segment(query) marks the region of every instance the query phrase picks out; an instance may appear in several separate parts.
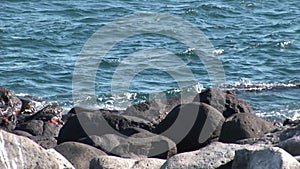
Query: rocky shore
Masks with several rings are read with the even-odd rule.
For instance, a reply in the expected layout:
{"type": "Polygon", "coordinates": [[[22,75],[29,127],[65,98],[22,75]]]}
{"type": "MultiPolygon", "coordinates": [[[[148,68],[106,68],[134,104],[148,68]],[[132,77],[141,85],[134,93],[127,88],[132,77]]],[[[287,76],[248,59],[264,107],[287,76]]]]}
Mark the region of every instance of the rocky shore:
{"type": "Polygon", "coordinates": [[[88,169],[171,169],[175,168],[182,169],[216,168],[221,169],[300,169],[300,121],[285,120],[284,122],[270,122],[258,117],[252,109],[244,100],[237,97],[233,92],[214,89],[208,89],[194,97],[178,98],[171,98],[167,100],[153,100],[128,107],[125,111],[120,112],[115,110],[94,110],[81,107],[74,107],[66,114],[62,114],[62,108],[56,104],[49,104],[38,101],[30,97],[17,97],[13,91],[0,87],[0,169],[21,168],[65,169],[69,168],[88,169]]]}

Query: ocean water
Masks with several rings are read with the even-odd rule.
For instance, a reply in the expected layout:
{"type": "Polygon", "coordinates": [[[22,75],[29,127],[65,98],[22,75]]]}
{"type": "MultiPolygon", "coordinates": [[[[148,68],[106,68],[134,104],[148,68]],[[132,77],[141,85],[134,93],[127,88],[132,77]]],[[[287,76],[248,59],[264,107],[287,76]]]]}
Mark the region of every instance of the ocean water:
{"type": "MultiPolygon", "coordinates": [[[[82,94],[79,100],[88,100],[90,95],[85,95],[85,91],[92,90],[100,107],[104,106],[108,108],[123,109],[129,104],[157,97],[179,95],[185,92],[189,92],[212,86],[212,80],[206,65],[196,54],[197,49],[187,45],[178,39],[156,33],[169,31],[168,27],[173,26],[165,22],[157,23],[151,19],[139,21],[139,13],[155,13],[158,19],[171,21],[172,17],[159,17],[164,14],[177,17],[187,22],[175,23],[172,32],[174,36],[190,23],[200,30],[213,47],[212,56],[220,59],[221,66],[224,71],[225,82],[219,87],[234,90],[238,96],[244,98],[260,116],[273,120],[280,120],[286,118],[300,119],[300,90],[299,86],[300,78],[300,5],[296,0],[283,2],[278,0],[265,1],[257,0],[219,1],[169,0],[165,1],[151,0],[81,1],[77,0],[69,1],[47,1],[19,0],[9,1],[3,0],[0,5],[0,85],[13,90],[20,95],[29,95],[39,97],[51,101],[56,101],[69,108],[76,104],[73,99],[74,89],[74,73],[87,43],[97,31],[105,29],[105,35],[113,39],[117,37],[126,37],[114,42],[100,62],[94,65],[96,73],[90,74],[88,65],[81,73],[85,73],[80,80],[87,83],[81,83],[82,94]],[[152,22],[156,26],[152,33],[134,34],[121,26],[125,25],[135,27],[141,30],[147,29],[147,24],[152,22]],[[107,30],[107,25],[114,23],[121,18],[121,22],[107,30]],[[134,74],[125,72],[129,70],[134,71],[134,74]],[[90,75],[94,83],[90,84],[90,75]],[[130,14],[130,19],[126,18],[130,14]],[[125,88],[120,87],[125,84],[125,88]]],[[[187,41],[197,43],[204,40],[197,36],[188,36],[187,41]]],[[[110,42],[99,36],[99,44],[107,44],[110,42]]],[[[193,35],[193,30],[185,29],[184,34],[193,35]]]]}

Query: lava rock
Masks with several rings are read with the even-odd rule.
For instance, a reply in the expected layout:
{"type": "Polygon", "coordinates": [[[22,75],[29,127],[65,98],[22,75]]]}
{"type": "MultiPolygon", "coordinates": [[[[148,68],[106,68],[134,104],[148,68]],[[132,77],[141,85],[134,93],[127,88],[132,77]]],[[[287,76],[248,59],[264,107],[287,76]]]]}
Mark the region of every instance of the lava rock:
{"type": "Polygon", "coordinates": [[[184,152],[196,150],[208,144],[212,141],[217,140],[221,130],[221,127],[225,119],[219,111],[212,107],[204,103],[193,102],[193,103],[186,104],[180,105],[176,107],[167,115],[165,119],[160,122],[155,128],[154,133],[163,135],[169,138],[177,143],[177,149],[179,153],[184,152]]]}
{"type": "Polygon", "coordinates": [[[0,113],[3,114],[19,114],[21,110],[22,106],[22,101],[15,95],[14,91],[6,89],[7,88],[0,87],[0,113]]]}
{"type": "Polygon", "coordinates": [[[48,105],[36,113],[31,116],[30,119],[34,120],[38,120],[49,121],[53,119],[53,117],[55,117],[59,120],[61,120],[62,107],[58,105],[54,104],[49,104],[51,105],[48,105]]]}
{"type": "Polygon", "coordinates": [[[74,169],[71,163],[66,160],[62,155],[53,150],[46,150],[33,141],[26,137],[20,136],[14,135],[16,134],[9,133],[3,130],[0,130],[1,142],[2,146],[1,147],[2,160],[0,160],[0,168],[43,168],[60,169],[67,168],[74,169]]]}
{"type": "Polygon", "coordinates": [[[100,136],[106,134],[122,134],[128,132],[127,128],[137,127],[150,131],[154,128],[151,123],[142,119],[135,117],[119,115],[113,112],[106,110],[90,110],[77,107],[70,110],[76,112],[76,115],[71,116],[64,126],[62,128],[59,133],[58,138],[58,142],[59,144],[66,141],[76,141],[81,138],[87,137],[89,135],[96,135],[100,136]]]}
{"type": "Polygon", "coordinates": [[[223,125],[222,128],[219,140],[222,142],[231,143],[233,143],[239,140],[245,139],[248,138],[255,138],[263,136],[266,133],[270,132],[276,128],[269,122],[253,114],[249,113],[241,113],[239,114],[235,114],[226,120],[223,125]]]}
{"type": "Polygon", "coordinates": [[[5,129],[10,130],[8,131],[14,130],[15,127],[17,122],[17,118],[16,116],[20,113],[22,105],[22,103],[20,99],[15,95],[13,91],[2,87],[0,87],[0,127],[2,127],[5,129]]]}
{"type": "Polygon", "coordinates": [[[294,156],[300,155],[300,136],[295,136],[297,137],[293,137],[283,141],[277,144],[274,145],[276,146],[283,149],[289,153],[290,154],[294,156]]]}
{"type": "Polygon", "coordinates": [[[33,136],[33,135],[25,131],[19,130],[13,130],[12,133],[20,136],[28,137],[29,138],[33,136]]]}
{"type": "Polygon", "coordinates": [[[30,139],[34,141],[42,147],[46,149],[50,149],[56,147],[57,145],[57,140],[53,137],[36,136],[35,136],[31,136],[33,137],[29,137],[30,139]]]}
{"type": "Polygon", "coordinates": [[[165,99],[155,99],[136,104],[133,105],[128,107],[123,114],[126,115],[138,117],[149,121],[153,123],[154,124],[158,124],[173,108],[180,104],[187,103],[192,101],[194,96],[192,97],[186,97],[182,98],[180,97],[176,97],[165,99]]]}
{"type": "Polygon", "coordinates": [[[83,143],[91,145],[104,151],[108,154],[122,157],[131,158],[151,157],[164,159],[168,158],[177,153],[176,144],[168,138],[145,131],[140,133],[134,134],[129,137],[122,137],[118,135],[112,134],[108,134],[101,136],[91,136],[78,140],[83,143]]]}
{"type": "Polygon", "coordinates": [[[209,145],[198,150],[184,153],[178,154],[170,158],[165,162],[161,168],[162,169],[171,169],[175,168],[180,169],[193,169],[204,168],[209,169],[220,168],[218,169],[230,168],[230,167],[235,156],[235,151],[238,150],[247,148],[248,149],[261,149],[265,147],[261,146],[257,146],[259,145],[253,146],[249,145],[227,144],[222,143],[218,142],[214,142],[209,145]]]}
{"type": "Polygon", "coordinates": [[[55,147],[54,149],[60,153],[65,157],[73,164],[75,168],[81,169],[85,169],[89,168],[89,164],[92,159],[99,156],[104,155],[106,155],[106,153],[98,149],[88,145],[76,142],[65,142],[55,147]]]}
{"type": "Polygon", "coordinates": [[[114,169],[121,169],[119,168],[126,169],[160,169],[161,165],[166,161],[164,160],[152,158],[147,158],[133,159],[129,159],[112,156],[99,156],[99,157],[92,159],[90,163],[90,169],[101,169],[105,168],[114,169]]]}
{"type": "Polygon", "coordinates": [[[208,89],[199,94],[194,98],[194,102],[203,102],[215,108],[222,113],[225,118],[227,118],[234,114],[239,113],[254,113],[250,105],[249,105],[242,99],[238,98],[231,92],[224,92],[220,90],[216,89],[208,89]]]}
{"type": "Polygon", "coordinates": [[[245,149],[236,151],[236,155],[233,162],[232,167],[232,169],[238,169],[242,168],[251,169],[263,169],[267,168],[278,169],[299,169],[300,167],[300,163],[293,157],[285,151],[283,149],[275,147],[269,147],[271,148],[267,148],[259,150],[249,150],[245,149]]]}
{"type": "Polygon", "coordinates": [[[42,109],[45,105],[45,101],[40,99],[40,98],[35,97],[31,96],[21,96],[17,97],[22,101],[22,106],[20,115],[21,114],[31,115],[42,109]]]}
{"type": "Polygon", "coordinates": [[[38,136],[43,134],[43,130],[44,122],[41,120],[32,120],[19,124],[18,125],[16,128],[16,130],[20,130],[25,131],[33,135],[34,136],[38,136]]]}

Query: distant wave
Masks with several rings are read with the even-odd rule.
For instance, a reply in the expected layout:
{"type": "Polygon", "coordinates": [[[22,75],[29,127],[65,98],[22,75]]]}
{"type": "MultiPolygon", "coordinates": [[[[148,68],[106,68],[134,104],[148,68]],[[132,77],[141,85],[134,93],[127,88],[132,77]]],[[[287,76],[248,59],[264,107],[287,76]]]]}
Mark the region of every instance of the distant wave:
{"type": "Polygon", "coordinates": [[[243,91],[257,91],[274,90],[283,89],[296,88],[300,88],[300,83],[270,83],[256,82],[244,81],[240,81],[242,82],[237,82],[228,84],[224,84],[220,86],[222,88],[226,90],[243,91]]]}

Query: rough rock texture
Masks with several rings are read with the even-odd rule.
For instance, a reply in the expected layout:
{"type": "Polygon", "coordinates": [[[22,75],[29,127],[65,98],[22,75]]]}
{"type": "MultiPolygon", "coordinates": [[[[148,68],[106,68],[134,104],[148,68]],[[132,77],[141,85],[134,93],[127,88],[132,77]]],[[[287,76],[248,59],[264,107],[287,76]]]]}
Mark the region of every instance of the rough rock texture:
{"type": "Polygon", "coordinates": [[[8,130],[13,130],[15,127],[17,121],[16,116],[20,113],[22,105],[22,101],[16,96],[12,90],[7,90],[6,88],[0,87],[0,127],[3,127],[8,130]]]}
{"type": "Polygon", "coordinates": [[[166,99],[153,99],[153,100],[140,103],[133,105],[128,107],[123,114],[138,117],[149,121],[155,124],[158,124],[173,108],[180,104],[187,103],[192,101],[194,96],[190,97],[186,97],[182,98],[181,97],[177,97],[166,99]]]}
{"type": "Polygon", "coordinates": [[[222,142],[233,143],[239,140],[247,138],[254,138],[263,136],[265,133],[270,132],[276,128],[269,122],[253,114],[249,113],[238,113],[240,114],[235,114],[226,120],[223,124],[219,140],[222,142]]]}
{"type": "Polygon", "coordinates": [[[76,141],[81,138],[87,137],[89,135],[96,135],[100,136],[106,134],[117,134],[119,133],[126,134],[128,128],[135,127],[141,128],[147,130],[152,130],[152,124],[149,122],[139,118],[135,117],[118,115],[113,112],[102,110],[89,110],[81,108],[74,108],[70,111],[75,111],[76,115],[71,116],[63,127],[60,131],[58,138],[58,142],[59,144],[66,141],[76,141]]]}
{"type": "Polygon", "coordinates": [[[239,113],[254,113],[252,109],[249,104],[248,104],[242,99],[238,98],[232,93],[228,92],[224,92],[220,90],[216,89],[208,89],[203,92],[202,92],[194,98],[195,103],[196,102],[203,102],[208,104],[215,108],[221,112],[225,118],[229,117],[234,114],[239,113]]]}
{"type": "Polygon", "coordinates": [[[14,93],[14,91],[6,89],[7,88],[0,87],[0,112],[3,114],[9,114],[11,113],[16,114],[20,113],[22,106],[22,102],[14,93]]]}
{"type": "Polygon", "coordinates": [[[66,160],[63,156],[61,156],[53,150],[46,150],[33,141],[25,137],[13,134],[0,130],[0,158],[0,168],[6,169],[11,168],[48,168],[57,169],[74,168],[71,163],[66,160]]]}
{"type": "Polygon", "coordinates": [[[275,147],[269,147],[271,148],[267,148],[259,150],[245,150],[247,149],[237,151],[232,165],[232,169],[242,169],[240,168],[249,169],[267,169],[265,168],[272,169],[299,169],[300,167],[300,163],[293,157],[285,151],[282,149],[275,147]]]}
{"type": "Polygon", "coordinates": [[[291,138],[296,137],[300,135],[300,124],[293,126],[284,126],[280,129],[277,129],[270,133],[267,133],[261,137],[255,138],[250,138],[237,141],[236,143],[241,144],[264,144],[273,145],[288,139],[291,138]]]}
{"type": "Polygon", "coordinates": [[[80,168],[85,169],[89,168],[89,164],[92,159],[101,155],[106,155],[106,153],[98,149],[88,145],[80,143],[74,142],[65,142],[55,147],[54,149],[60,153],[65,157],[73,164],[75,168],[82,169],[80,168]]]}
{"type": "Polygon", "coordinates": [[[163,136],[153,134],[147,131],[135,134],[129,137],[122,137],[118,135],[112,134],[108,134],[101,136],[92,136],[78,140],[86,144],[88,144],[98,148],[112,155],[116,155],[122,157],[131,158],[152,157],[166,159],[177,153],[176,144],[171,140],[163,136]]]}
{"type": "Polygon", "coordinates": [[[41,120],[32,120],[25,122],[17,125],[16,130],[20,130],[25,131],[35,136],[40,135],[42,135],[43,131],[44,122],[41,120]]]}
{"type": "Polygon", "coordinates": [[[205,147],[195,151],[178,154],[168,159],[161,168],[162,169],[174,169],[172,168],[181,169],[197,169],[199,168],[212,169],[220,167],[230,163],[234,158],[235,156],[235,151],[238,150],[246,148],[249,149],[261,149],[264,147],[262,146],[257,145],[257,146],[246,145],[230,144],[226,144],[218,142],[215,142],[205,147]]]}
{"type": "Polygon", "coordinates": [[[289,153],[290,154],[294,156],[300,155],[300,136],[295,136],[297,137],[290,138],[281,142],[277,144],[274,145],[278,147],[279,147],[283,149],[289,153]]]}
{"type": "Polygon", "coordinates": [[[25,132],[29,132],[27,133],[33,136],[27,136],[29,138],[33,140],[40,145],[46,149],[55,147],[57,144],[57,140],[55,139],[58,135],[59,131],[61,127],[62,126],[54,124],[47,122],[45,122],[41,120],[30,120],[28,121],[17,125],[16,130],[12,132],[19,131],[16,134],[20,133],[21,135],[20,131],[23,131],[24,136],[25,135],[26,136],[26,133],[24,133],[25,132]]]}
{"type": "Polygon", "coordinates": [[[206,145],[212,141],[217,139],[220,133],[222,124],[225,120],[223,116],[219,111],[212,107],[204,103],[198,103],[194,102],[192,103],[180,105],[176,107],[167,115],[165,119],[160,122],[156,127],[154,131],[155,133],[163,135],[169,138],[177,143],[177,149],[179,153],[184,152],[196,150],[206,145]]]}
{"type": "Polygon", "coordinates": [[[164,160],[152,158],[150,158],[144,159],[146,158],[136,159],[127,159],[118,157],[110,156],[100,156],[91,160],[89,169],[134,169],[160,169],[161,165],[166,161],[164,160]]]}
{"type": "Polygon", "coordinates": [[[40,99],[40,98],[29,96],[21,96],[23,97],[18,97],[22,102],[21,114],[25,114],[29,115],[33,114],[42,109],[45,105],[45,101],[40,99]]]}
{"type": "Polygon", "coordinates": [[[51,104],[49,105],[48,105],[31,116],[30,119],[35,120],[39,120],[48,121],[52,119],[53,117],[57,117],[59,119],[61,118],[62,108],[62,107],[56,104],[51,104]]]}

